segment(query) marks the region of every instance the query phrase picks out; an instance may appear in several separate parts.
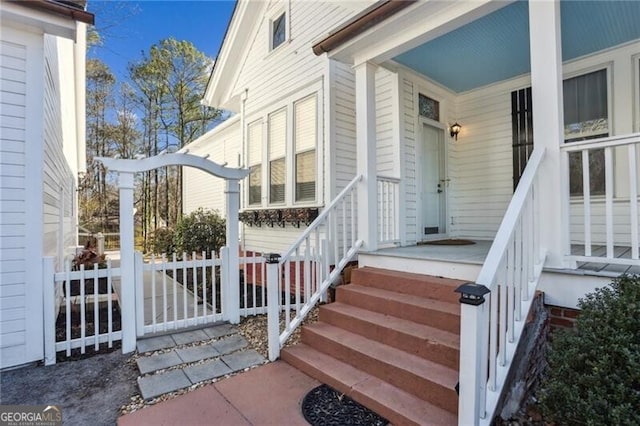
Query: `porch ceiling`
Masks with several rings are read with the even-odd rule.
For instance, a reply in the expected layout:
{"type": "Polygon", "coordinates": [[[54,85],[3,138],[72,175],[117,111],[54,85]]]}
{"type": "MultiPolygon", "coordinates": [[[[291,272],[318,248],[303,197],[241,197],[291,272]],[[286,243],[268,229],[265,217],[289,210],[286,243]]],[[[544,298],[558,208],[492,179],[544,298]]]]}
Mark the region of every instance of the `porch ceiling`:
{"type": "MultiPolygon", "coordinates": [[[[528,2],[523,0],[515,2],[477,20],[395,57],[395,61],[415,70],[456,92],[463,92],[530,72],[528,2]]],[[[635,1],[561,1],[562,42],[563,62],[640,38],[640,2],[635,1]]]]}

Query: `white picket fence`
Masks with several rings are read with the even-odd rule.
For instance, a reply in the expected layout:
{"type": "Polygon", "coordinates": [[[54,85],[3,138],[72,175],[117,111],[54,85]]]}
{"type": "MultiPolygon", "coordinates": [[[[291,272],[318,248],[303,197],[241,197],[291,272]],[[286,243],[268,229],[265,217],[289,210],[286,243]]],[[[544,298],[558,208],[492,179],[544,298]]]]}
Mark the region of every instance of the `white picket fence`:
{"type": "MultiPolygon", "coordinates": [[[[226,249],[222,248],[219,258],[214,252],[203,252],[198,255],[194,252],[189,256],[184,252],[180,258],[174,253],[169,260],[166,254],[157,257],[153,254],[148,262],[144,262],[141,254],[136,252],[136,312],[137,336],[141,337],[146,334],[200,325],[225,320],[225,303],[227,295],[221,284],[224,280],[226,260],[226,249]]],[[[253,255],[239,258],[240,270],[244,271],[243,279],[237,284],[241,286],[239,308],[241,317],[266,313],[266,290],[261,292],[260,278],[265,276],[264,259],[260,256],[253,255]]]]}
{"type": "MultiPolygon", "coordinates": [[[[175,254],[171,255],[152,256],[145,261],[141,253],[135,252],[135,330],[138,338],[151,333],[170,331],[229,319],[229,310],[238,309],[241,317],[267,313],[266,269],[263,256],[254,255],[239,257],[241,274],[239,303],[233,303],[228,298],[231,292],[226,291],[222,283],[226,282],[228,249],[224,247],[218,257],[214,252],[188,256],[184,252],[180,258],[175,254]]],[[[65,263],[61,272],[54,271],[54,257],[44,258],[44,281],[52,284],[45,286],[45,364],[55,364],[57,353],[69,357],[78,353],[82,355],[90,348],[95,351],[106,348],[112,348],[115,343],[122,340],[123,332],[120,325],[128,327],[121,319],[120,287],[121,269],[113,266],[111,260],[107,260],[107,267],[99,270],[97,263],[93,269],[72,271],[70,260],[65,263]]]]}
{"type": "Polygon", "coordinates": [[[122,339],[122,330],[114,321],[114,314],[119,315],[117,304],[117,296],[113,289],[115,281],[120,278],[120,268],[113,268],[109,259],[106,269],[98,269],[97,263],[94,268],[86,271],[82,265],[79,271],[71,271],[71,261],[66,261],[62,272],[54,272],[54,257],[44,258],[44,270],[45,284],[53,277],[53,285],[44,285],[45,309],[45,365],[56,363],[56,352],[64,352],[67,357],[72,356],[72,349],[79,349],[81,354],[85,354],[88,347],[93,347],[97,352],[102,344],[106,344],[109,348],[122,339]]]}

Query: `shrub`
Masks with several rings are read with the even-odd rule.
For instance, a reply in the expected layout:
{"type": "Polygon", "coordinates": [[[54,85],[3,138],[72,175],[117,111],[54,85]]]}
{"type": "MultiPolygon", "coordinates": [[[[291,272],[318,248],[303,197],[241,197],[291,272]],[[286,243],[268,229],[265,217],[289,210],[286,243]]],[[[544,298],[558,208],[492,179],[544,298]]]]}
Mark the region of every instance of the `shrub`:
{"type": "Polygon", "coordinates": [[[610,425],[640,425],[640,276],[623,276],[614,280],[610,287],[598,289],[579,301],[581,311],[574,330],[558,330],[553,334],[549,356],[549,371],[540,391],[540,400],[542,411],[547,419],[559,424],[610,425]]]}
{"type": "Polygon", "coordinates": [[[163,227],[155,230],[153,235],[152,246],[153,253],[158,254],[166,253],[171,254],[175,252],[175,232],[172,228],[163,227]]]}
{"type": "Polygon", "coordinates": [[[220,217],[217,211],[200,208],[199,209],[183,217],[179,222],[176,228],[175,239],[176,250],[180,253],[185,252],[189,254],[193,252],[200,253],[203,251],[209,252],[214,251],[218,252],[220,248],[224,246],[226,241],[226,223],[224,219],[220,217]]]}

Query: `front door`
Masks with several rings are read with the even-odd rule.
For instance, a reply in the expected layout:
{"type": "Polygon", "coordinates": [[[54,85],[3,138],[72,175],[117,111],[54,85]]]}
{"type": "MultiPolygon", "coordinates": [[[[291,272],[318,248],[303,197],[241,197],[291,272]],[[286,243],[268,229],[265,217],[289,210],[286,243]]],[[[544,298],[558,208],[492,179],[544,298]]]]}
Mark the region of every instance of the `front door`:
{"type": "Polygon", "coordinates": [[[421,198],[422,224],[421,228],[423,241],[441,238],[446,235],[446,193],[448,181],[445,172],[444,134],[442,129],[423,123],[422,134],[421,177],[421,198]]]}

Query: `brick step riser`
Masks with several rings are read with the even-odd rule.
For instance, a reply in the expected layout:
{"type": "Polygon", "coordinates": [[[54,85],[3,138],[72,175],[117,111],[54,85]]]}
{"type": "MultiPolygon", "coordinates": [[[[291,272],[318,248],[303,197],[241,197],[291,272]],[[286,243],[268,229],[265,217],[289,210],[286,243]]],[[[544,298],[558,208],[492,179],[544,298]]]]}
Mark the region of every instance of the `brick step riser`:
{"type": "Polygon", "coordinates": [[[421,338],[387,327],[383,324],[373,324],[355,317],[321,307],[319,314],[319,320],[332,325],[409,353],[440,364],[455,370],[459,369],[459,350],[436,342],[421,338]]]}
{"type": "Polygon", "coordinates": [[[357,270],[352,273],[351,283],[369,287],[372,287],[427,298],[453,303],[459,303],[459,294],[454,292],[458,285],[458,282],[454,285],[444,282],[443,278],[441,282],[436,278],[432,279],[426,278],[414,278],[396,277],[365,270],[357,270]]]}
{"type": "Polygon", "coordinates": [[[457,396],[454,388],[449,389],[420,376],[379,359],[374,358],[317,333],[308,328],[302,328],[302,342],[341,361],[349,364],[369,374],[435,405],[453,413],[457,413],[457,396]]]}
{"type": "Polygon", "coordinates": [[[396,425],[419,426],[419,424],[409,420],[403,413],[392,409],[384,405],[358,394],[352,393],[350,387],[337,378],[326,373],[322,370],[307,362],[304,359],[292,354],[285,349],[281,353],[281,359],[313,378],[331,387],[339,392],[348,396],[357,402],[374,411],[381,416],[390,421],[390,423],[396,425]]]}
{"type": "Polygon", "coordinates": [[[372,311],[378,313],[385,314],[412,321],[456,334],[460,333],[460,318],[459,314],[453,314],[436,310],[404,303],[358,292],[351,292],[347,286],[337,288],[336,297],[336,301],[372,311]]]}

